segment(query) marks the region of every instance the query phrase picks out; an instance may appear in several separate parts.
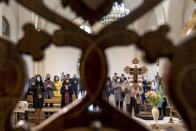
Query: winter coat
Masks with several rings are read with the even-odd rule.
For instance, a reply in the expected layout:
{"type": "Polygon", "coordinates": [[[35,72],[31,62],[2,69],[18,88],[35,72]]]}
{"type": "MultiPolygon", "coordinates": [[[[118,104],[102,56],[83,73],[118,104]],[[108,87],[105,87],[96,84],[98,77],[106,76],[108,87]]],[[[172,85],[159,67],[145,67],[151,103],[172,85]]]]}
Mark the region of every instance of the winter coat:
{"type": "Polygon", "coordinates": [[[111,81],[107,82],[107,84],[105,86],[104,90],[103,91],[103,95],[102,93],[103,97],[103,98],[108,97],[109,97],[111,92],[112,86],[112,82],[111,81]]]}
{"type": "Polygon", "coordinates": [[[77,78],[72,78],[71,80],[71,84],[72,88],[74,91],[78,91],[79,79],[77,78]]]}
{"type": "Polygon", "coordinates": [[[44,95],[45,89],[43,85],[44,84],[37,84],[35,85],[31,85],[31,91],[33,95],[33,103],[38,103],[36,102],[44,103],[44,95]],[[40,94],[41,96],[42,97],[39,96],[40,94]]]}
{"type": "Polygon", "coordinates": [[[122,87],[123,85],[119,83],[115,83],[114,88],[114,93],[115,101],[124,101],[124,97],[123,99],[122,94],[123,93],[122,91],[122,87]]]}
{"type": "Polygon", "coordinates": [[[130,83],[126,83],[126,81],[124,85],[125,91],[125,102],[126,104],[130,104],[131,98],[131,88],[130,83]]]}
{"type": "Polygon", "coordinates": [[[62,86],[62,82],[60,80],[55,82],[54,83],[55,86],[54,91],[54,95],[56,96],[60,96],[60,90],[62,86]]]}
{"type": "Polygon", "coordinates": [[[44,82],[45,92],[45,99],[52,99],[54,96],[54,92],[53,92],[55,87],[54,84],[55,83],[49,80],[47,80],[44,82]]]}
{"type": "MultiPolygon", "coordinates": [[[[64,81],[61,88],[60,92],[61,96],[61,107],[64,107],[65,105],[65,91],[66,93],[65,85],[66,87],[65,81],[64,81]]],[[[73,94],[73,90],[72,89],[71,84],[72,83],[68,84],[68,90],[70,97],[71,98],[73,94]]]]}

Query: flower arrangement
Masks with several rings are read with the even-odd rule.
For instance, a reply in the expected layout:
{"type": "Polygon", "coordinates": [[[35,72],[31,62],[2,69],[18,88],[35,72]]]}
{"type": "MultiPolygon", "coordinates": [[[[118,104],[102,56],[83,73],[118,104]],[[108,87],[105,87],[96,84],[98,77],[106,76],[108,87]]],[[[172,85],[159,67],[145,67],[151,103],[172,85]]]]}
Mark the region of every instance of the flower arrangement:
{"type": "Polygon", "coordinates": [[[152,103],[153,106],[156,107],[157,107],[161,98],[161,96],[159,92],[151,91],[147,91],[149,92],[145,93],[146,99],[146,101],[152,103]]]}

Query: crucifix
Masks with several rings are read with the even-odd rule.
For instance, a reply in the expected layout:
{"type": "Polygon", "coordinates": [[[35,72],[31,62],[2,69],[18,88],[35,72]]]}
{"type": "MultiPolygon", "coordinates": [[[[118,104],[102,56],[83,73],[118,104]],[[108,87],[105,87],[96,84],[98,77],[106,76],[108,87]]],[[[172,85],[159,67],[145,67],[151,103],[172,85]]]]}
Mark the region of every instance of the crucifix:
{"type": "Polygon", "coordinates": [[[133,79],[132,83],[138,83],[142,81],[138,81],[138,76],[141,75],[145,74],[148,70],[147,69],[145,66],[139,68],[138,66],[139,62],[140,61],[136,58],[132,60],[132,64],[136,65],[134,66],[136,67],[132,68],[128,66],[125,67],[124,70],[125,73],[131,75],[133,75],[133,79]]]}

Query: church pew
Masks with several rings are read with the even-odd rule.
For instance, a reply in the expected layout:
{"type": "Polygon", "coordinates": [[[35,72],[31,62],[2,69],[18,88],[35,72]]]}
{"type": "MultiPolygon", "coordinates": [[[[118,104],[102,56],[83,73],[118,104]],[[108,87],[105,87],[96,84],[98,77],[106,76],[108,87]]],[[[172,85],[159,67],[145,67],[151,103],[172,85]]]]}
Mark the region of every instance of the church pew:
{"type": "MultiPolygon", "coordinates": [[[[62,108],[58,107],[60,108],[55,107],[57,108],[53,107],[52,108],[50,107],[44,107],[42,110],[42,112],[44,116],[45,119],[45,112],[54,113],[60,110],[62,108]]],[[[25,120],[29,120],[29,114],[32,113],[34,114],[35,113],[35,109],[33,108],[29,108],[29,109],[25,111],[25,120]]],[[[49,114],[48,118],[50,116],[49,114]]],[[[33,116],[32,118],[34,118],[33,116]]]]}

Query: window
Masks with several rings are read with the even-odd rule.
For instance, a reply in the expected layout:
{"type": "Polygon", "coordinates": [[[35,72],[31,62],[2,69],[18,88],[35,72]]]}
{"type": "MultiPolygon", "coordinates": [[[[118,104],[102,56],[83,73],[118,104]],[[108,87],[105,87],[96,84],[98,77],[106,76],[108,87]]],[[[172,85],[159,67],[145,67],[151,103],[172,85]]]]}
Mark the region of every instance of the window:
{"type": "Polygon", "coordinates": [[[6,17],[4,16],[2,16],[2,35],[6,37],[9,37],[10,35],[10,26],[8,21],[6,17]]]}

